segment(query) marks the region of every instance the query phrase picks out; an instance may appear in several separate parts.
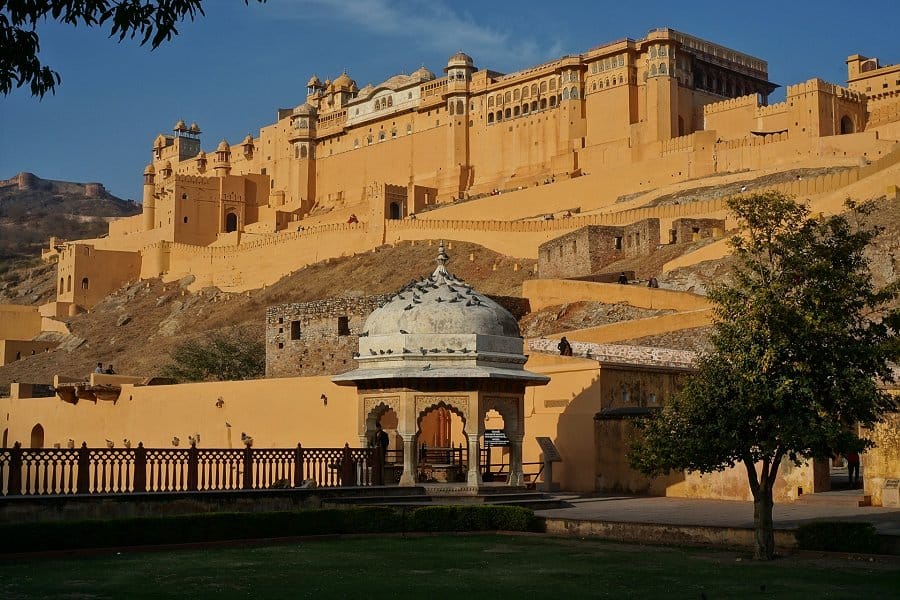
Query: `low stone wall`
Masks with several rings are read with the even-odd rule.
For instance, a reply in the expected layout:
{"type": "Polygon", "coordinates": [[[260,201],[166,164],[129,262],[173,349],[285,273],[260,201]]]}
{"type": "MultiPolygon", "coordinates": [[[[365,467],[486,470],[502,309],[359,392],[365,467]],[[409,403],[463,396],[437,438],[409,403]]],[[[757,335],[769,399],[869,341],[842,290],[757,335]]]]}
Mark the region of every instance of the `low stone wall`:
{"type": "MultiPolygon", "coordinates": [[[[608,362],[675,367],[692,367],[696,356],[695,352],[642,346],[583,343],[579,342],[572,342],[573,351],[576,356],[588,356],[601,362],[608,362]]],[[[528,341],[529,348],[533,351],[558,354],[558,339],[539,338],[528,341]]]]}
{"type": "MultiPolygon", "coordinates": [[[[660,545],[680,545],[728,548],[755,548],[754,530],[731,527],[684,525],[576,520],[553,518],[547,517],[545,521],[547,533],[553,535],[583,537],[595,537],[624,542],[660,545]]],[[[789,530],[774,530],[775,548],[781,550],[797,550],[797,541],[794,532],[789,530]]]]}

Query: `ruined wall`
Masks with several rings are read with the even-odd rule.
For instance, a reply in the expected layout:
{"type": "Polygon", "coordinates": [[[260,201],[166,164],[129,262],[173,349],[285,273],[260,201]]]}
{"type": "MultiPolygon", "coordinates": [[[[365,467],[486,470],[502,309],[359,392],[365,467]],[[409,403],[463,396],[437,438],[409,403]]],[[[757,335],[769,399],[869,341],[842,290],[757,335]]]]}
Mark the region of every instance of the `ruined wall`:
{"type": "Polygon", "coordinates": [[[725,219],[697,219],[681,218],[673,220],[670,234],[669,243],[688,243],[702,239],[712,237],[721,237],[725,230],[725,219]]]}
{"type": "Polygon", "coordinates": [[[358,348],[359,335],[368,315],[387,300],[388,296],[369,296],[358,298],[334,298],[311,302],[286,304],[269,307],[266,312],[266,377],[284,377],[342,373],[356,367],[356,362],[351,358],[358,348]]]}

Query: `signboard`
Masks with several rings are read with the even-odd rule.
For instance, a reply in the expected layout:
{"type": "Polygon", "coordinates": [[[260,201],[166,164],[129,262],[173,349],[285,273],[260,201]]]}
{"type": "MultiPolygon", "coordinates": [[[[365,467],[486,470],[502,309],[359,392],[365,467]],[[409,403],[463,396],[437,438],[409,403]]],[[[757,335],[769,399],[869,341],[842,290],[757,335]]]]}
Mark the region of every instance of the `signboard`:
{"type": "Polygon", "coordinates": [[[484,445],[487,447],[504,447],[509,446],[509,439],[503,429],[486,429],[484,435],[484,445]]]}
{"type": "Polygon", "coordinates": [[[561,462],[562,460],[558,450],[550,437],[535,437],[542,451],[544,462],[561,462]]]}

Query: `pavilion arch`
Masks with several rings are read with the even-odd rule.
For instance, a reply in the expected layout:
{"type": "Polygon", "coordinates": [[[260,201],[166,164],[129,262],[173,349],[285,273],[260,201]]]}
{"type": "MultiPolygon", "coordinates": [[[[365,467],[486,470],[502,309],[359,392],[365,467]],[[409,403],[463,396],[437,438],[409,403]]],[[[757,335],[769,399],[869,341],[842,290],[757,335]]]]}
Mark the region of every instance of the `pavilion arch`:
{"type": "Polygon", "coordinates": [[[392,397],[390,398],[385,398],[367,399],[365,405],[365,416],[360,426],[360,436],[368,440],[374,432],[376,428],[376,423],[380,422],[387,414],[392,413],[395,417],[400,414],[399,406],[400,402],[398,397],[392,397]]]}
{"type": "Polygon", "coordinates": [[[416,408],[417,412],[416,419],[416,435],[418,436],[421,432],[421,428],[422,420],[430,413],[438,409],[444,409],[461,418],[462,424],[462,433],[464,436],[468,435],[467,429],[468,419],[468,406],[459,406],[454,402],[446,402],[443,400],[427,403],[427,405],[420,403],[417,398],[416,408]]]}
{"type": "Polygon", "coordinates": [[[89,289],[89,279],[88,277],[84,277],[81,281],[81,290],[85,290],[89,289]]]}
{"type": "Polygon", "coordinates": [[[479,422],[483,422],[490,411],[495,411],[503,418],[504,426],[504,430],[509,434],[514,435],[518,433],[522,433],[521,429],[524,425],[524,419],[520,412],[519,403],[516,398],[486,396],[481,403],[481,413],[479,422]]]}
{"type": "Polygon", "coordinates": [[[847,134],[851,134],[855,132],[854,123],[849,115],[843,115],[840,121],[840,132],[842,135],[847,134]]]}
{"type": "Polygon", "coordinates": [[[32,429],[30,437],[30,448],[44,448],[44,429],[40,423],[37,423],[32,429]]]}

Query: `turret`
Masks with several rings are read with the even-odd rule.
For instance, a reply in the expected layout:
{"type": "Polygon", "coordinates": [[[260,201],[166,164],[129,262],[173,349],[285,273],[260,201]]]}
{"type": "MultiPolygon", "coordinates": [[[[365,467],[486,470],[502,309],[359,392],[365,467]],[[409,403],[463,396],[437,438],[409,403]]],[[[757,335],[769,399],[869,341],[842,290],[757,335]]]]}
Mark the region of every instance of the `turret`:
{"type": "Polygon", "coordinates": [[[152,163],[147,165],[144,171],[144,176],[142,204],[143,229],[146,231],[153,229],[155,221],[155,170],[152,163]]]}
{"type": "Polygon", "coordinates": [[[231,156],[230,146],[227,141],[223,139],[215,150],[215,159],[213,167],[217,177],[222,177],[227,176],[230,172],[230,154],[231,156]]]}

